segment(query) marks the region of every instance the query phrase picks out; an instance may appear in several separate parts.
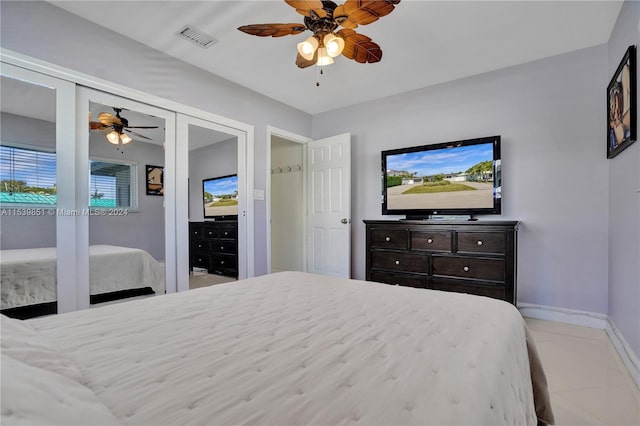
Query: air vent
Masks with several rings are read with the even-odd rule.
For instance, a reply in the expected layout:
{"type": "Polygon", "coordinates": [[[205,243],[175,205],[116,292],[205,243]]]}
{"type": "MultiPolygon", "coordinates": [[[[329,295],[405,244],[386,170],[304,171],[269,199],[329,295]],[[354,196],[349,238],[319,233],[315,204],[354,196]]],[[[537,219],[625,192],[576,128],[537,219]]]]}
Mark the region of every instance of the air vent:
{"type": "Polygon", "coordinates": [[[180,30],[177,35],[194,43],[203,48],[207,48],[211,46],[217,42],[214,38],[204,33],[196,28],[192,26],[187,26],[180,30]]]}

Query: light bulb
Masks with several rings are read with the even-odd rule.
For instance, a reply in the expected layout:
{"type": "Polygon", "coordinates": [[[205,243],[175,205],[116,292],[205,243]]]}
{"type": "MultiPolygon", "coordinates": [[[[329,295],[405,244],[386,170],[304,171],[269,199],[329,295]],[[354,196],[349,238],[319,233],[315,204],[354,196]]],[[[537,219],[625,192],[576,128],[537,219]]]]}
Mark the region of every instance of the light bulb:
{"type": "Polygon", "coordinates": [[[328,33],[330,34],[325,35],[323,39],[324,46],[326,47],[327,53],[330,57],[335,57],[341,54],[344,48],[344,40],[340,37],[338,37],[332,33],[328,33]]]}
{"type": "Polygon", "coordinates": [[[297,49],[300,54],[304,59],[308,60],[312,60],[315,52],[318,46],[318,40],[313,36],[311,36],[305,40],[297,45],[297,49]]]}
{"type": "Polygon", "coordinates": [[[325,47],[320,47],[318,50],[318,56],[317,60],[316,65],[321,66],[332,64],[334,63],[334,61],[332,57],[327,54],[327,48],[325,47]]]}
{"type": "Polygon", "coordinates": [[[121,139],[123,144],[126,144],[132,141],[132,139],[127,135],[123,133],[119,135],[121,139]]]}
{"type": "Polygon", "coordinates": [[[112,131],[106,135],[107,140],[111,143],[115,145],[118,145],[119,143],[119,135],[116,131],[112,131]]]}

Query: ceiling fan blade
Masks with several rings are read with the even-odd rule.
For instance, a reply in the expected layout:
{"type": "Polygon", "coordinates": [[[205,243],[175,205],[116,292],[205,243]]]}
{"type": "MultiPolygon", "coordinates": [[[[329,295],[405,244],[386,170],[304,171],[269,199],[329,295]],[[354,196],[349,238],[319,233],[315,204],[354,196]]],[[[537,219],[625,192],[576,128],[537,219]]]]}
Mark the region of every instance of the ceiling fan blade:
{"type": "Polygon", "coordinates": [[[100,122],[106,125],[111,125],[116,124],[121,125],[122,121],[117,117],[109,113],[103,112],[99,114],[98,119],[100,122]]]}
{"type": "Polygon", "coordinates": [[[303,57],[298,52],[296,59],[296,65],[300,68],[306,68],[315,64],[316,64],[317,60],[317,49],[312,59],[308,60],[303,57]]]}
{"type": "Polygon", "coordinates": [[[326,17],[327,13],[324,9],[323,5],[321,0],[284,0],[287,4],[296,9],[297,12],[302,15],[308,17],[313,17],[314,14],[318,18],[322,18],[326,17]]]}
{"type": "Polygon", "coordinates": [[[305,25],[297,23],[279,23],[275,24],[272,23],[268,24],[257,24],[242,26],[237,29],[248,34],[263,37],[279,37],[287,35],[299,34],[307,29],[305,25]]]}
{"type": "Polygon", "coordinates": [[[334,11],[333,15],[335,20],[343,27],[353,29],[358,27],[358,25],[366,25],[376,21],[381,17],[385,16],[392,12],[400,0],[348,0],[342,5],[337,7],[334,11]]]}
{"type": "Polygon", "coordinates": [[[157,126],[122,126],[126,129],[138,128],[141,129],[156,129],[159,127],[157,126]]]}
{"type": "Polygon", "coordinates": [[[137,132],[126,129],[123,130],[137,137],[142,138],[149,140],[153,140],[152,139],[148,137],[138,133],[137,132]]]}
{"type": "Polygon", "coordinates": [[[371,63],[380,62],[382,58],[382,51],[379,45],[374,42],[368,37],[364,35],[356,33],[354,30],[348,29],[344,29],[336,33],[344,39],[345,45],[342,55],[359,63],[371,63]]]}
{"type": "Polygon", "coordinates": [[[90,120],[89,125],[90,130],[105,130],[110,128],[110,126],[104,124],[99,122],[91,121],[90,120]]]}

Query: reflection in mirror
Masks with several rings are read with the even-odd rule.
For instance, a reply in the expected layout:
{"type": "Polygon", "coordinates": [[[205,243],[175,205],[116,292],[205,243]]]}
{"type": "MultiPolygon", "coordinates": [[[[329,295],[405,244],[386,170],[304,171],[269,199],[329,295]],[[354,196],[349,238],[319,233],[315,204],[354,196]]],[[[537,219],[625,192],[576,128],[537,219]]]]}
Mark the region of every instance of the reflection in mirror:
{"type": "Polygon", "coordinates": [[[189,155],[189,266],[190,270],[189,281],[189,289],[213,285],[238,280],[238,141],[236,136],[199,126],[190,124],[188,133],[189,155]]]}
{"type": "Polygon", "coordinates": [[[0,267],[1,312],[6,315],[22,318],[55,313],[57,309],[56,258],[56,208],[57,198],[56,175],[56,90],[3,76],[0,81],[0,267]]]}
{"type": "Polygon", "coordinates": [[[89,246],[90,303],[94,305],[165,293],[165,272],[164,263],[165,247],[164,222],[165,218],[162,191],[164,156],[165,125],[164,119],[116,106],[90,102],[89,133],[89,246]]]}

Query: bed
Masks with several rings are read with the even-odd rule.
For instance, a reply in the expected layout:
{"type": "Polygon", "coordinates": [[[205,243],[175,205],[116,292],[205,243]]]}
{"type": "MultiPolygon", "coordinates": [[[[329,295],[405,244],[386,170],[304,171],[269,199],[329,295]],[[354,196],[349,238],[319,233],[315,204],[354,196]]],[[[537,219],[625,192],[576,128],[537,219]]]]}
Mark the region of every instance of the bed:
{"type": "MultiPolygon", "coordinates": [[[[143,292],[131,290],[151,289],[148,293],[154,292],[160,294],[165,292],[164,264],[158,262],[147,252],[140,249],[108,245],[91,245],[89,250],[90,287],[91,303],[107,301],[116,297],[128,295],[136,295],[143,292]]],[[[41,307],[45,310],[49,307],[55,307],[56,295],[56,248],[35,248],[29,249],[1,250],[0,255],[1,308],[3,313],[16,311],[25,307],[41,307]]]]}
{"type": "Polygon", "coordinates": [[[509,303],[478,296],[402,287],[295,272],[282,272],[257,278],[54,316],[23,321],[2,317],[2,424],[201,425],[205,424],[326,425],[348,424],[535,425],[538,418],[553,424],[544,375],[532,341],[527,338],[526,326],[518,311],[509,303]]]}

